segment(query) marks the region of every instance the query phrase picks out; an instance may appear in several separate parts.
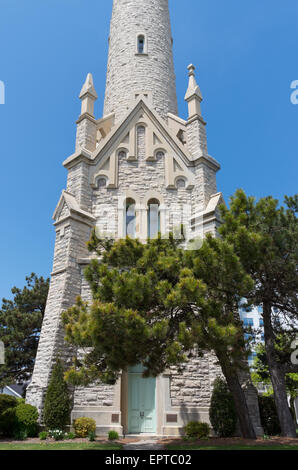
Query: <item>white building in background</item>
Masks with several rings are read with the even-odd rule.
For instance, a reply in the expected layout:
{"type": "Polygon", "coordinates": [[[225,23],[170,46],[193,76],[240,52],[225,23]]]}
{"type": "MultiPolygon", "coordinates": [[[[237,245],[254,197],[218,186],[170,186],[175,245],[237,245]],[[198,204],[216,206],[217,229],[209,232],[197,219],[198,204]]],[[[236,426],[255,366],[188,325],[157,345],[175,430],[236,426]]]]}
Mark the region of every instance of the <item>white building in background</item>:
{"type": "Polygon", "coordinates": [[[251,367],[256,356],[255,348],[257,344],[264,341],[264,333],[262,313],[262,307],[255,307],[253,306],[249,308],[240,307],[239,314],[240,312],[240,317],[243,322],[244,327],[251,327],[253,330],[256,342],[252,346],[252,351],[248,358],[248,362],[251,367]]]}

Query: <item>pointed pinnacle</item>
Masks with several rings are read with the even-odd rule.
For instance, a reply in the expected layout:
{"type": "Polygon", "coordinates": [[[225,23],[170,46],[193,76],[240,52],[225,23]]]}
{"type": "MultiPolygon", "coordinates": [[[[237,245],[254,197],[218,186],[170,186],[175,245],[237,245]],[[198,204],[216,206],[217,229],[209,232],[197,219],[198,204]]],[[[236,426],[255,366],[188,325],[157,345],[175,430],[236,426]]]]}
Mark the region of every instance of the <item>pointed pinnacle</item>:
{"type": "Polygon", "coordinates": [[[189,82],[187,91],[185,96],[185,100],[187,101],[191,98],[195,96],[197,96],[201,102],[203,99],[200,89],[196,81],[195,74],[195,66],[191,63],[187,68],[189,72],[188,74],[189,76],[189,82]]]}
{"type": "Polygon", "coordinates": [[[90,95],[94,98],[97,99],[98,97],[94,87],[93,81],[93,77],[91,73],[88,73],[86,80],[83,86],[79,96],[81,100],[87,93],[90,95]]]}

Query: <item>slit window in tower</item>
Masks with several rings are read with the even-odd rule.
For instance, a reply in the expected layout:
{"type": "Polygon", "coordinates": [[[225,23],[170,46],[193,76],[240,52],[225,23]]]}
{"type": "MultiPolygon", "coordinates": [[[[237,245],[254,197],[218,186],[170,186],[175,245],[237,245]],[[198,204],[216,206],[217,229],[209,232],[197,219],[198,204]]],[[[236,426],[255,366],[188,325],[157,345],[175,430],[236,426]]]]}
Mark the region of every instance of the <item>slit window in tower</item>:
{"type": "Polygon", "coordinates": [[[140,35],[138,36],[138,40],[137,49],[139,54],[143,54],[145,51],[145,39],[144,35],[140,35]]]}
{"type": "Polygon", "coordinates": [[[148,203],[148,220],[147,224],[148,228],[148,238],[151,239],[156,238],[157,236],[160,231],[160,204],[158,200],[156,199],[151,199],[148,203]]]}
{"type": "Polygon", "coordinates": [[[127,199],[126,202],[126,236],[128,236],[131,238],[136,238],[136,212],[135,201],[132,199],[127,199]]]}

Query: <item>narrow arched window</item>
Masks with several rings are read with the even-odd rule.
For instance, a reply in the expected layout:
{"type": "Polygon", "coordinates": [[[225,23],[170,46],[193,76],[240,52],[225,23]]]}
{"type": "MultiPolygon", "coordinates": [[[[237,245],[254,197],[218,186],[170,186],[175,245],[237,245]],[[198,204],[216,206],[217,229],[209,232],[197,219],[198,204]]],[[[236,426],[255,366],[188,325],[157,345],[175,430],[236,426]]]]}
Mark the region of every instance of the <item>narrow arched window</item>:
{"type": "Polygon", "coordinates": [[[158,200],[156,199],[152,199],[148,201],[148,207],[147,211],[148,217],[147,221],[148,220],[147,224],[148,228],[148,238],[152,239],[157,237],[157,236],[160,231],[160,204],[158,200]]]}
{"type": "Polygon", "coordinates": [[[125,225],[126,229],[125,235],[130,237],[131,238],[135,238],[136,236],[136,205],[134,200],[130,198],[126,200],[126,211],[125,213],[126,221],[125,225]]]}
{"type": "Polygon", "coordinates": [[[137,41],[137,50],[139,54],[143,54],[145,51],[145,36],[143,35],[139,35],[137,41]]]}

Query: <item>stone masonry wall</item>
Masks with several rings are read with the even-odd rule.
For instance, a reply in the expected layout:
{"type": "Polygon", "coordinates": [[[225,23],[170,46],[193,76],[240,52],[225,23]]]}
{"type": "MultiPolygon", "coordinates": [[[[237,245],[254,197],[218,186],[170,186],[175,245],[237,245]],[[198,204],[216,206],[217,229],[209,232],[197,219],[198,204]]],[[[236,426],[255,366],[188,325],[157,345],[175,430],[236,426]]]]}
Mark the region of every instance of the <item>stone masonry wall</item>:
{"type": "MultiPolygon", "coordinates": [[[[114,386],[107,385],[98,383],[85,387],[76,387],[74,394],[74,407],[91,406],[108,407],[113,406],[114,394],[114,386]]],[[[85,266],[82,266],[81,271],[81,296],[83,300],[89,303],[93,302],[92,301],[92,295],[90,287],[84,276],[84,272],[85,266]]],[[[81,350],[77,354],[83,355],[85,351],[81,350]]]]}
{"type": "Polygon", "coordinates": [[[124,117],[134,98],[135,93],[142,91],[152,92],[153,106],[162,118],[166,118],[168,111],[177,115],[177,103],[172,48],[172,38],[168,4],[168,0],[114,0],[109,42],[109,50],[104,111],[104,115],[116,112],[116,123],[124,117]],[[137,54],[137,37],[140,33],[145,35],[145,54],[137,54]]]}
{"type": "Polygon", "coordinates": [[[172,406],[177,407],[200,407],[202,408],[209,407],[211,398],[214,380],[217,376],[222,375],[220,367],[217,363],[215,356],[209,353],[202,358],[194,358],[184,365],[184,368],[181,374],[176,368],[171,368],[170,396],[172,406]]]}

